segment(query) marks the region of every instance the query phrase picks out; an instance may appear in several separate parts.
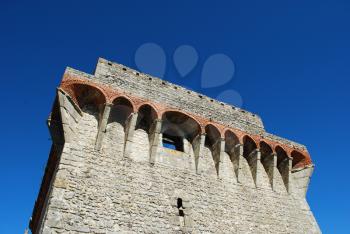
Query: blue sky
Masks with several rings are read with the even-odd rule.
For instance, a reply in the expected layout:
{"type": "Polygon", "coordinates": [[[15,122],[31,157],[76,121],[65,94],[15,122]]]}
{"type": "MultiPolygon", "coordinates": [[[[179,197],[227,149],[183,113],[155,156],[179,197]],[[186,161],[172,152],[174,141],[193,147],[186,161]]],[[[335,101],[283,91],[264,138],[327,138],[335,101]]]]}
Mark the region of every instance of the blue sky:
{"type": "Polygon", "coordinates": [[[67,65],[89,73],[93,72],[98,57],[103,57],[135,68],[135,51],[144,43],[156,43],[164,49],[167,60],[165,79],[215,97],[227,89],[234,89],[241,95],[244,108],[261,116],[268,131],[307,145],[316,166],[308,195],[308,201],[324,233],[349,233],[348,226],[350,206],[349,201],[350,194],[348,169],[350,162],[348,155],[349,138],[350,38],[350,3],[344,0],[242,1],[177,1],[173,5],[167,1],[100,1],[93,3],[86,1],[29,1],[1,0],[0,5],[0,67],[1,87],[0,98],[2,105],[0,119],[1,128],[0,143],[1,150],[0,179],[2,186],[0,196],[0,233],[22,233],[28,223],[39,188],[51,144],[45,123],[54,99],[55,90],[67,65]],[[201,69],[207,58],[216,53],[225,53],[235,62],[235,77],[223,86],[201,89],[201,69]],[[181,78],[171,60],[176,47],[184,44],[193,46],[198,52],[198,64],[185,78],[181,78]]]}

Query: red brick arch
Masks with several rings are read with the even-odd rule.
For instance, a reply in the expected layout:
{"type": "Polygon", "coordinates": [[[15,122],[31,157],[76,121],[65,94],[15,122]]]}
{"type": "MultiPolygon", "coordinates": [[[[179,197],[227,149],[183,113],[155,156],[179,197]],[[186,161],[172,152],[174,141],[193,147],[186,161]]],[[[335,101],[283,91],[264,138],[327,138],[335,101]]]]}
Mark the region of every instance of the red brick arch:
{"type": "Polygon", "coordinates": [[[310,156],[306,149],[288,145],[271,139],[267,139],[260,135],[249,134],[239,129],[232,128],[213,121],[209,119],[196,115],[185,112],[176,108],[172,108],[159,103],[153,102],[149,100],[134,96],[121,90],[105,85],[93,82],[89,79],[87,79],[82,75],[66,72],[61,83],[60,88],[69,94],[73,100],[77,105],[76,92],[71,88],[78,84],[83,85],[87,85],[103,95],[103,102],[111,104],[114,99],[118,97],[123,97],[130,101],[134,111],[138,111],[141,106],[146,104],[151,106],[156,112],[156,113],[160,119],[165,112],[172,111],[181,113],[193,119],[199,124],[201,133],[205,134],[205,126],[210,124],[216,127],[220,132],[221,137],[224,138],[227,131],[231,131],[234,135],[238,137],[240,144],[243,144],[243,139],[246,135],[253,140],[257,146],[257,148],[260,148],[260,142],[264,142],[270,146],[273,149],[274,153],[277,146],[279,146],[284,149],[289,158],[294,154],[294,158],[303,159],[294,165],[298,168],[312,165],[311,157],[310,156]]]}
{"type": "Polygon", "coordinates": [[[263,140],[262,139],[259,143],[259,146],[258,147],[262,153],[264,153],[262,149],[263,149],[263,145],[264,143],[270,152],[271,150],[271,153],[274,153],[274,147],[270,145],[270,144],[263,140]]]}
{"type": "Polygon", "coordinates": [[[247,134],[242,137],[242,141],[244,144],[244,139],[247,138],[251,140],[255,143],[257,149],[258,147],[259,149],[259,141],[256,140],[255,137],[247,134]]]}
{"type": "Polygon", "coordinates": [[[233,147],[237,145],[236,144],[242,144],[240,141],[239,136],[233,131],[229,129],[226,129],[224,132],[224,137],[226,146],[224,147],[229,146],[233,147]],[[235,144],[232,144],[233,141],[229,139],[231,134],[232,137],[233,135],[233,140],[237,142],[234,142],[235,144]]]}
{"type": "Polygon", "coordinates": [[[141,102],[137,104],[136,108],[137,112],[139,112],[140,108],[147,105],[151,107],[154,111],[156,115],[157,119],[160,119],[161,117],[159,113],[160,112],[157,106],[150,102],[141,102]]]}
{"type": "Polygon", "coordinates": [[[297,150],[293,150],[290,155],[293,160],[292,163],[292,168],[295,169],[303,168],[311,164],[310,156],[308,154],[306,155],[303,153],[297,150]]]}
{"type": "Polygon", "coordinates": [[[214,124],[210,123],[208,124],[204,127],[206,135],[208,136],[208,134],[212,133],[212,135],[218,134],[217,135],[220,137],[218,138],[222,138],[221,132],[220,129],[214,124]]]}
{"type": "Polygon", "coordinates": [[[224,133],[223,129],[224,130],[223,126],[216,123],[209,121],[211,122],[206,122],[204,128],[204,129],[208,127],[206,126],[213,126],[219,133],[221,138],[224,138],[225,137],[224,133]]]}
{"type": "Polygon", "coordinates": [[[247,134],[243,132],[235,129],[229,128],[226,127],[226,129],[225,127],[223,131],[225,136],[228,131],[229,131],[233,133],[238,139],[240,144],[243,144],[243,137],[247,134]]]}
{"type": "Polygon", "coordinates": [[[135,112],[136,110],[135,105],[133,99],[129,97],[126,95],[118,95],[114,96],[111,100],[112,105],[116,100],[120,99],[124,99],[128,101],[130,104],[132,108],[132,111],[135,112]]]}
{"type": "MultiPolygon", "coordinates": [[[[60,87],[60,88],[68,94],[79,108],[82,108],[81,96],[86,96],[86,92],[89,92],[90,96],[91,95],[88,100],[96,106],[103,105],[107,103],[107,98],[105,93],[104,90],[100,89],[100,88],[90,84],[83,82],[72,82],[60,87]]],[[[84,97],[85,100],[89,97],[84,97]]]]}
{"type": "Polygon", "coordinates": [[[205,131],[203,121],[201,121],[201,119],[194,116],[188,113],[175,108],[166,108],[160,111],[160,117],[163,118],[163,115],[168,112],[177,112],[189,117],[190,118],[194,120],[199,126],[202,134],[206,132],[205,131]]]}
{"type": "Polygon", "coordinates": [[[274,147],[274,152],[276,153],[277,152],[276,149],[280,148],[285,152],[288,157],[290,157],[290,156],[287,149],[285,149],[287,148],[279,144],[276,144],[274,147]]]}

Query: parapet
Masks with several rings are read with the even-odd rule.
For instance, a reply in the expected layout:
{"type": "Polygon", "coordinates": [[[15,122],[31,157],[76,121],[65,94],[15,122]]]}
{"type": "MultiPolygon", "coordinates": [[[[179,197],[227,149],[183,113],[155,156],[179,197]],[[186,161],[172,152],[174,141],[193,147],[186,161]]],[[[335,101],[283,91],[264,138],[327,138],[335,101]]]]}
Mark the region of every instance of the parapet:
{"type": "Polygon", "coordinates": [[[72,86],[79,84],[84,84],[96,88],[101,93],[106,104],[111,103],[117,98],[121,96],[126,97],[132,105],[135,112],[144,104],[151,104],[154,106],[158,116],[161,117],[167,110],[176,110],[185,113],[199,123],[203,133],[205,127],[209,124],[216,126],[223,138],[228,130],[234,132],[242,143],[245,136],[251,137],[257,146],[262,142],[266,142],[274,152],[277,146],[282,147],[290,158],[294,151],[299,155],[303,155],[302,159],[298,158],[298,162],[292,162],[296,168],[309,167],[313,165],[309,154],[305,146],[297,143],[269,133],[265,131],[261,118],[257,115],[247,111],[213,99],[204,95],[149,75],[141,73],[125,66],[100,58],[96,67],[94,76],[71,68],[67,68],[62,81],[61,88],[69,93],[73,93],[72,86]]]}

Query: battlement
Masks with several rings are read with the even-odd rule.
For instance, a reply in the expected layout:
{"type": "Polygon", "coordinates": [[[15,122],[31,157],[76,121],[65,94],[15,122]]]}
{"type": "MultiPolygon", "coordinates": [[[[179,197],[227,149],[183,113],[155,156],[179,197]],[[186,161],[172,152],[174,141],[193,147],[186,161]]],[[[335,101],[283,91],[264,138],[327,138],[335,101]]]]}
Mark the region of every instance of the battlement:
{"type": "MultiPolygon", "coordinates": [[[[267,210],[263,214],[285,209],[289,217],[295,220],[305,217],[308,221],[305,225],[316,233],[319,231],[305,200],[305,196],[313,169],[313,164],[305,147],[301,145],[267,133],[260,118],[256,115],[170,83],[100,58],[93,76],[67,67],[57,93],[57,97],[48,122],[53,141],[53,147],[37,203],[33,213],[31,228],[35,233],[45,226],[45,219],[51,225],[56,225],[55,216],[57,210],[74,208],[77,202],[89,207],[81,198],[93,188],[94,193],[119,194],[107,199],[130,197],[136,200],[126,207],[119,201],[110,202],[102,199],[106,209],[116,205],[118,210],[122,209],[123,215],[111,214],[121,224],[129,222],[123,217],[130,212],[141,218],[149,210],[160,212],[157,217],[170,216],[162,221],[165,225],[156,229],[166,231],[166,224],[176,231],[180,222],[183,232],[189,232],[194,228],[203,228],[202,232],[218,232],[211,228],[217,227],[218,223],[209,224],[205,220],[211,216],[201,208],[200,201],[203,196],[213,203],[206,205],[207,209],[218,209],[222,214],[235,212],[234,208],[227,209],[225,205],[232,205],[224,201],[245,202],[245,195],[263,197],[268,200],[281,199],[274,207],[266,207],[261,204],[254,204],[267,210]],[[130,208],[140,203],[149,205],[149,194],[159,194],[168,190],[169,194],[160,197],[150,196],[163,208],[143,207],[135,210],[130,208]],[[174,200],[185,201],[179,212],[174,200]],[[54,198],[52,210],[44,207],[50,207],[50,196],[54,198]],[[176,215],[168,211],[167,205],[174,208],[176,215]],[[220,205],[215,201],[223,196],[220,205]],[[76,195],[66,200],[66,196],[71,197],[73,191],[76,195]],[[71,204],[70,199],[78,199],[71,204]],[[169,201],[162,199],[169,196],[169,201]],[[290,207],[298,207],[297,211],[290,207]]],[[[282,221],[276,218],[272,222],[275,232],[290,230],[289,225],[299,230],[301,221],[286,225],[286,229],[276,226],[282,221]]],[[[264,225],[256,231],[264,233],[264,225]]],[[[68,216],[62,215],[62,220],[70,220],[68,216]]],[[[237,224],[243,233],[249,232],[237,224]]],[[[155,232],[154,228],[151,224],[149,232],[155,232]]],[[[89,226],[88,232],[97,224],[89,226]]],[[[126,226],[121,231],[125,231],[130,227],[126,226]]],[[[123,202],[129,202],[130,198],[126,198],[123,202]]]]}

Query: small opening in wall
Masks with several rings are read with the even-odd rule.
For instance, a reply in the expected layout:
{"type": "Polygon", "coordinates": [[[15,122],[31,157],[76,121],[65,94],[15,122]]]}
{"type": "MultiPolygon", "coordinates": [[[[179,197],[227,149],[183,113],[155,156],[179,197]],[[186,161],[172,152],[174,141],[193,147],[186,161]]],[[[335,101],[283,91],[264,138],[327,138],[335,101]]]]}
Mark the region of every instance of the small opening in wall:
{"type": "Polygon", "coordinates": [[[107,64],[111,66],[113,64],[111,62],[107,62],[109,63],[107,64]]]}
{"type": "Polygon", "coordinates": [[[167,83],[163,81],[162,84],[165,85],[167,83]]]}
{"type": "Polygon", "coordinates": [[[191,94],[191,92],[189,91],[186,92],[189,94],[191,94]]]}
{"type": "Polygon", "coordinates": [[[203,96],[202,95],[198,95],[199,98],[203,98],[203,96]]]}
{"type": "Polygon", "coordinates": [[[182,200],[183,199],[179,198],[177,200],[177,207],[179,211],[179,216],[184,217],[185,216],[184,211],[182,200]]]}
{"type": "Polygon", "coordinates": [[[148,78],[151,82],[152,78],[151,77],[148,78]]]}
{"type": "Polygon", "coordinates": [[[138,77],[140,75],[137,71],[136,74],[138,77]]]}
{"type": "Polygon", "coordinates": [[[178,89],[178,87],[174,86],[174,89],[178,89]]]}
{"type": "Polygon", "coordinates": [[[163,147],[174,150],[184,152],[183,138],[176,136],[172,136],[165,134],[163,134],[162,142],[163,146],[163,147]]]}
{"type": "Polygon", "coordinates": [[[128,70],[126,68],[122,68],[123,72],[124,71],[128,70]]]}

